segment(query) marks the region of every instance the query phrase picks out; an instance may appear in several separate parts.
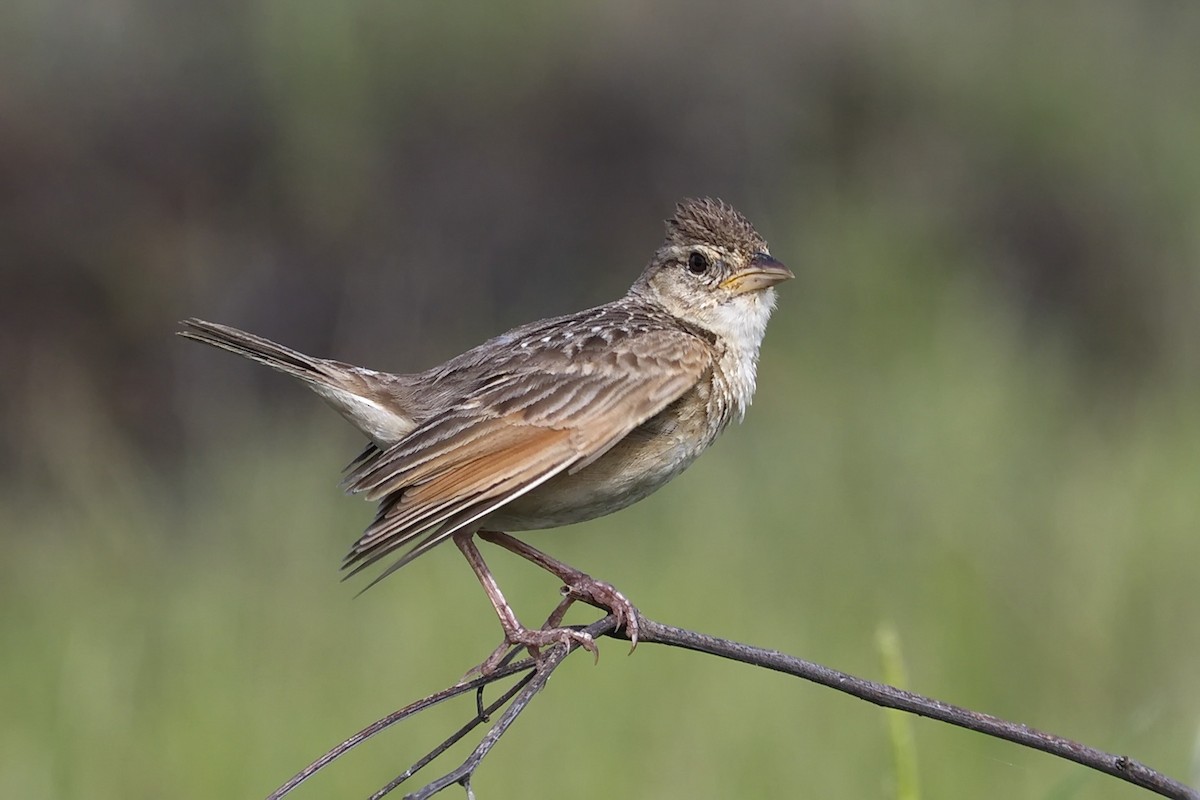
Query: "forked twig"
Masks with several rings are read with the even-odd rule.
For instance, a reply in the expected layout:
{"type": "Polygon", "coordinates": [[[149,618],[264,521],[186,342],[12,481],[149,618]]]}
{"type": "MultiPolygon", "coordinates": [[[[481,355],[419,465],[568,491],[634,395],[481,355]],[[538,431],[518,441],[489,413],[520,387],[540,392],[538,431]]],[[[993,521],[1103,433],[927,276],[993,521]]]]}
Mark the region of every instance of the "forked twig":
{"type": "MultiPolygon", "coordinates": [[[[751,646],[656,622],[639,614],[639,641],[683,648],[799,677],[843,692],[883,707],[901,710],[993,736],[1072,761],[1175,800],[1200,800],[1199,792],[1127,756],[1108,753],[1065,738],[880,683],[866,680],[773,650],[751,646]]],[[[278,800],[312,774],[365,739],[387,727],[433,705],[523,671],[528,674],[485,709],[479,708],[474,718],[372,797],[378,798],[395,788],[487,719],[489,714],[510,703],[464,763],[406,797],[415,800],[424,800],[450,786],[460,784],[470,793],[470,780],[481,762],[575,646],[560,644],[546,650],[536,664],[530,659],[502,667],[491,675],[455,685],[388,715],[331,750],[270,795],[268,800],[278,800]]],[[[594,637],[606,635],[625,639],[616,629],[616,620],[611,615],[583,629],[594,637]]]]}
{"type": "MultiPolygon", "coordinates": [[[[488,676],[461,682],[417,701],[393,712],[362,729],[304,768],[268,796],[266,800],[279,800],[321,769],[351,749],[394,724],[454,697],[477,690],[489,684],[518,673],[531,671],[535,665],[531,658],[520,662],[502,667],[488,676]]],[[[458,741],[472,729],[488,720],[488,715],[506,702],[529,681],[530,676],[526,675],[497,701],[486,708],[479,708],[475,717],[454,734],[415,763],[408,773],[414,773],[458,741]]],[[[403,772],[386,790],[392,789],[406,777],[403,772]]]]}
{"type": "Polygon", "coordinates": [[[435,748],[416,762],[407,770],[396,777],[372,796],[370,800],[378,800],[390,792],[462,738],[479,724],[489,721],[490,715],[506,704],[519,692],[527,686],[537,674],[530,671],[492,703],[485,708],[481,704],[482,694],[478,694],[480,706],[477,716],[459,729],[435,748]]]}

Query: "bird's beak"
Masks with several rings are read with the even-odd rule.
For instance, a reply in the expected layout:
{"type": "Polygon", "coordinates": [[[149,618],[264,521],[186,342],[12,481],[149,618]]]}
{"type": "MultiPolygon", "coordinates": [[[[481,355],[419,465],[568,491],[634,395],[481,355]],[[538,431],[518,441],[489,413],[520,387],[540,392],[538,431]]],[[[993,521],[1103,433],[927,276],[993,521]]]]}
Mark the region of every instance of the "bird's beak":
{"type": "Polygon", "coordinates": [[[781,263],[765,253],[757,253],[751,259],[747,267],[722,281],[720,286],[738,295],[750,292],[759,291],[795,277],[793,273],[781,263]]]}

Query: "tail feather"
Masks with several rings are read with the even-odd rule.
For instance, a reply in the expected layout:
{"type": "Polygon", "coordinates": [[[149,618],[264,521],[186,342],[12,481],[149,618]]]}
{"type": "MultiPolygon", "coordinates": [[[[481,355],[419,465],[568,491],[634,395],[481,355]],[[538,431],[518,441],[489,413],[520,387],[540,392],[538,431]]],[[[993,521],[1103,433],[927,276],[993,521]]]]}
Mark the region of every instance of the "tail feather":
{"type": "Polygon", "coordinates": [[[390,375],[356,367],[336,361],[309,356],[274,342],[231,327],[193,318],[181,322],[180,336],[231,352],[302,380],[345,418],[372,440],[376,446],[385,447],[405,436],[416,424],[410,406],[412,395],[406,376],[390,375]]]}
{"type": "Polygon", "coordinates": [[[195,318],[189,318],[181,322],[183,329],[177,332],[180,336],[231,352],[311,383],[328,383],[332,377],[324,366],[325,360],[308,356],[267,339],[250,334],[235,328],[195,318]]]}

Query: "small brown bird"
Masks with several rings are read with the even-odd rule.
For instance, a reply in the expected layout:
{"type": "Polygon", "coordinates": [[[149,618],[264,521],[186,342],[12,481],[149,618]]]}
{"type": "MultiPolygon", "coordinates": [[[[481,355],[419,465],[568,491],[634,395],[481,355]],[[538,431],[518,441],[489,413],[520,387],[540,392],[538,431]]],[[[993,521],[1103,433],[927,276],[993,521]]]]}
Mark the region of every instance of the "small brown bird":
{"type": "Polygon", "coordinates": [[[303,354],[236,329],[196,319],[185,320],[179,335],[225,349],[301,379],[372,441],[347,470],[346,489],[380,504],[374,520],[343,561],[351,576],[401,548],[409,548],[370,585],[451,537],[470,563],[500,618],[506,641],[479,669],[490,671],[510,644],[535,648],[570,639],[595,652],[591,637],[554,621],[538,631],[523,627],[509,606],[472,539],[476,533],[556,574],[567,586],[569,596],[611,611],[636,645],[636,609],[619,591],[501,532],[557,527],[606,515],[646,497],[687,468],[752,401],[760,343],[775,302],[774,285],[795,276],[769,254],[766,243],[742,214],[717,199],[684,200],[666,223],[666,239],[625,297],[592,309],[515,328],[429,370],[413,374],[389,374],[303,354]]]}

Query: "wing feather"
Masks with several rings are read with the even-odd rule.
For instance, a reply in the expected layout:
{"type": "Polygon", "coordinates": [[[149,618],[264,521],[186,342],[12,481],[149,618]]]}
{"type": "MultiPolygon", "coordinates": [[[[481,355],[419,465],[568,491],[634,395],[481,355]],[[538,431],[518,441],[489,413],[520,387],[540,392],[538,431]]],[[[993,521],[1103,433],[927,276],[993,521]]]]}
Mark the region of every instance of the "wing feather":
{"type": "Polygon", "coordinates": [[[564,471],[576,472],[595,462],[632,431],[695,386],[712,367],[711,349],[700,339],[684,331],[661,328],[578,353],[574,358],[506,365],[511,374],[495,376],[443,412],[428,419],[389,449],[365,454],[352,464],[345,481],[348,491],[382,501],[374,521],[352,548],[342,566],[356,573],[398,549],[418,542],[371,584],[448,538],[564,471]]]}

